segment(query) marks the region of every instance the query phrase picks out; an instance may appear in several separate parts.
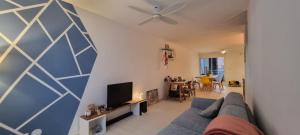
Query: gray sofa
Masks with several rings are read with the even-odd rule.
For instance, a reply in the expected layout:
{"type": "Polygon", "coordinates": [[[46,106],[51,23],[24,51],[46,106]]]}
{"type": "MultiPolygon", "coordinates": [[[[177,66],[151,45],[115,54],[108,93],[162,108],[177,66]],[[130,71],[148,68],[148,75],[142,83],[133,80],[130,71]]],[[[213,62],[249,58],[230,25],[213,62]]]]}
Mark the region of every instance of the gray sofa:
{"type": "MultiPolygon", "coordinates": [[[[205,109],[216,100],[210,99],[198,98],[194,98],[192,102],[191,108],[190,108],[173,121],[172,121],[170,125],[163,129],[157,134],[160,135],[202,135],[205,129],[212,119],[206,118],[199,115],[199,111],[200,112],[205,109]]],[[[250,110],[249,109],[247,105],[243,100],[242,96],[240,94],[231,92],[233,93],[230,93],[226,96],[224,101],[219,112],[218,116],[223,115],[231,115],[239,117],[246,120],[255,125],[255,122],[250,110]]]]}

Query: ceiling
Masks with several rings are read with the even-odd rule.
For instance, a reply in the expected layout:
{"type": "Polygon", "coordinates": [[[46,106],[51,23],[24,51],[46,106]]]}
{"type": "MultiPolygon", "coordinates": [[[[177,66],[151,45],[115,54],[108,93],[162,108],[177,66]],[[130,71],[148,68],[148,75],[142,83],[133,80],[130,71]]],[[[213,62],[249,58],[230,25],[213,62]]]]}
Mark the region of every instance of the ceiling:
{"type": "Polygon", "coordinates": [[[178,12],[167,16],[179,22],[177,25],[171,25],[156,20],[141,26],[137,24],[149,17],[149,15],[138,12],[128,8],[129,4],[149,11],[153,11],[153,6],[143,0],[65,0],[80,8],[82,8],[110,19],[134,29],[138,29],[150,34],[163,38],[171,42],[178,43],[201,53],[217,51],[239,45],[243,45],[244,41],[244,37],[243,34],[245,30],[246,12],[248,5],[248,0],[159,0],[163,8],[177,1],[186,1],[186,6],[178,12]]]}

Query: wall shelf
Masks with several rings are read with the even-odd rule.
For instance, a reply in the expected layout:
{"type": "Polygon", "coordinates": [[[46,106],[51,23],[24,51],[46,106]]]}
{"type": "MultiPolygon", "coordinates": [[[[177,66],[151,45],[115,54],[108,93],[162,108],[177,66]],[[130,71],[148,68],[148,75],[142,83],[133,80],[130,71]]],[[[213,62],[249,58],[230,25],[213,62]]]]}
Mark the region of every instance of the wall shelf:
{"type": "Polygon", "coordinates": [[[168,44],[166,44],[165,47],[160,49],[164,54],[166,52],[168,56],[168,59],[173,60],[175,57],[174,49],[170,48],[168,44]]]}
{"type": "Polygon", "coordinates": [[[161,48],[162,51],[175,51],[173,49],[167,48],[161,48]]]}

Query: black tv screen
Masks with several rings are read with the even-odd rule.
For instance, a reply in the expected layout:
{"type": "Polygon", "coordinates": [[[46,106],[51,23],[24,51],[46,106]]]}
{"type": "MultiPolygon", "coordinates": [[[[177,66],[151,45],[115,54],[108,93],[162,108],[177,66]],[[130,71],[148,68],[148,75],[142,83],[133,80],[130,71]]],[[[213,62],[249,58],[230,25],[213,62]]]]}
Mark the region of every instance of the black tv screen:
{"type": "Polygon", "coordinates": [[[132,100],[132,95],[133,83],[131,82],[126,82],[128,83],[112,84],[108,85],[107,88],[107,107],[110,108],[114,108],[118,107],[131,100],[132,100]]]}

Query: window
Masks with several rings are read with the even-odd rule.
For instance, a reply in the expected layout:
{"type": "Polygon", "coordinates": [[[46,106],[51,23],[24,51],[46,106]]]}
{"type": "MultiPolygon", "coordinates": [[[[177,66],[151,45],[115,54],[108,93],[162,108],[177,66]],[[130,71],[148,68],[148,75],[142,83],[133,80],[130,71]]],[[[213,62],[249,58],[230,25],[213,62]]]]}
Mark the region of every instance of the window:
{"type": "Polygon", "coordinates": [[[220,74],[224,75],[224,57],[220,57],[216,58],[201,58],[200,61],[200,71],[201,75],[205,75],[209,74],[216,75],[222,75],[220,74]]]}

